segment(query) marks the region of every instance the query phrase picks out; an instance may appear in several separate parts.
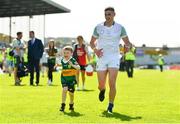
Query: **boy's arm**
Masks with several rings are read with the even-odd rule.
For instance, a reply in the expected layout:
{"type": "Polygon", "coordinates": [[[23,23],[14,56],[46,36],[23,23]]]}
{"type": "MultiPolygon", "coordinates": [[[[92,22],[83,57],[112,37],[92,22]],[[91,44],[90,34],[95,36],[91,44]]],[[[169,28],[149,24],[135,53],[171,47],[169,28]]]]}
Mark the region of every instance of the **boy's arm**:
{"type": "Polygon", "coordinates": [[[74,65],[71,61],[67,62],[74,68],[78,70],[80,70],[80,67],[76,61],[74,65]]]}

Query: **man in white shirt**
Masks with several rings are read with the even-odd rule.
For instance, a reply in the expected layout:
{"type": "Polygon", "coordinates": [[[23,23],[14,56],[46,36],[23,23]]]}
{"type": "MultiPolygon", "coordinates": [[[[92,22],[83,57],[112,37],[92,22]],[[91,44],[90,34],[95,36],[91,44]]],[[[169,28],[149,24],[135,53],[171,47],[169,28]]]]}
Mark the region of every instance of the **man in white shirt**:
{"type": "Polygon", "coordinates": [[[20,85],[20,80],[17,75],[18,67],[21,61],[22,62],[23,62],[23,58],[24,54],[25,46],[24,42],[22,40],[22,36],[23,36],[22,32],[17,32],[17,38],[13,40],[12,46],[14,50],[13,53],[14,51],[14,74],[15,84],[16,86],[20,85]]]}
{"type": "Polygon", "coordinates": [[[106,87],[105,86],[107,74],[109,75],[109,85],[110,89],[109,94],[109,104],[107,109],[108,113],[112,113],[112,110],[114,105],[114,101],[116,93],[116,80],[118,73],[119,66],[120,60],[119,48],[120,40],[121,38],[124,42],[126,46],[127,45],[131,46],[132,44],[130,43],[124,27],[114,21],[115,13],[115,11],[113,7],[109,7],[105,9],[105,22],[102,23],[97,25],[94,30],[94,32],[90,42],[91,47],[94,51],[95,53],[98,57],[99,58],[97,64],[97,73],[99,86],[98,87],[100,91],[99,96],[99,100],[102,102],[104,100],[105,96],[105,91],[106,87]],[[97,46],[96,44],[97,42],[97,46]]]}

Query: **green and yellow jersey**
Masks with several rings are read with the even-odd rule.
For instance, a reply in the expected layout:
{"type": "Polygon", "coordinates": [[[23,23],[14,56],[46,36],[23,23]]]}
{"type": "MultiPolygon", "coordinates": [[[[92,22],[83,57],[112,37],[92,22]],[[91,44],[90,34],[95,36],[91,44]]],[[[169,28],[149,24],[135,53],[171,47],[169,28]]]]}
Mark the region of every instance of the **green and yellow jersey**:
{"type": "Polygon", "coordinates": [[[72,64],[77,65],[78,64],[76,60],[73,58],[71,58],[67,61],[64,59],[61,60],[62,71],[61,74],[61,81],[62,85],[72,85],[76,84],[76,78],[77,70],[71,66],[68,62],[70,61],[72,64]]]}

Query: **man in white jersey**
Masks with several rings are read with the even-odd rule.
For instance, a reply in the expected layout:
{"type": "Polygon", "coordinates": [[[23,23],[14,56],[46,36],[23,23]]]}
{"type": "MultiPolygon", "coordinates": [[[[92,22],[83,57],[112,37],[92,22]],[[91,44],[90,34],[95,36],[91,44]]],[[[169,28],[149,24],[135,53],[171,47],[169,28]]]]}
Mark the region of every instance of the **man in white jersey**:
{"type": "Polygon", "coordinates": [[[25,44],[23,40],[22,41],[23,33],[21,32],[17,32],[17,38],[13,40],[12,44],[14,51],[14,73],[15,85],[18,86],[19,86],[21,81],[18,76],[17,74],[19,63],[24,61],[24,57],[23,59],[25,48],[25,44]]]}
{"type": "Polygon", "coordinates": [[[94,30],[93,35],[90,42],[91,47],[94,51],[95,53],[98,57],[99,58],[97,64],[97,74],[99,86],[98,87],[100,91],[99,96],[99,100],[102,102],[104,100],[105,96],[105,92],[106,86],[105,88],[106,78],[108,74],[109,76],[109,85],[110,89],[109,94],[109,104],[107,109],[108,113],[112,113],[112,110],[114,105],[114,101],[116,93],[116,80],[118,72],[120,60],[119,47],[121,37],[127,47],[133,45],[130,43],[124,27],[114,21],[115,13],[115,11],[113,7],[109,7],[105,9],[105,22],[102,23],[97,25],[94,30]],[[97,39],[97,43],[96,41],[97,39]]]}

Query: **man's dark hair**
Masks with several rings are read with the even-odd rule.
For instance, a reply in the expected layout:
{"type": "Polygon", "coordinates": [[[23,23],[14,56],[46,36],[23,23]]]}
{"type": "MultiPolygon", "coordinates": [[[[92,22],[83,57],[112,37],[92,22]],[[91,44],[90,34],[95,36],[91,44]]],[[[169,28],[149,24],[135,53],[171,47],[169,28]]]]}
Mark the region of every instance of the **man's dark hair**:
{"type": "Polygon", "coordinates": [[[29,32],[34,34],[34,31],[31,31],[29,32]]]}
{"type": "Polygon", "coordinates": [[[17,36],[22,35],[22,32],[17,32],[17,36]]]}
{"type": "Polygon", "coordinates": [[[106,7],[104,11],[111,11],[115,12],[115,9],[112,7],[107,7],[107,9],[106,7]]]}

